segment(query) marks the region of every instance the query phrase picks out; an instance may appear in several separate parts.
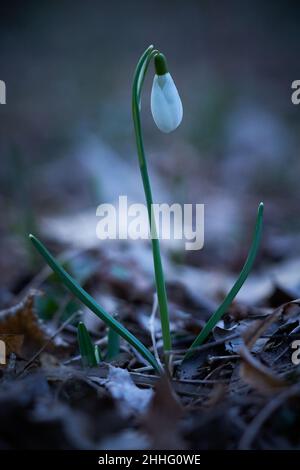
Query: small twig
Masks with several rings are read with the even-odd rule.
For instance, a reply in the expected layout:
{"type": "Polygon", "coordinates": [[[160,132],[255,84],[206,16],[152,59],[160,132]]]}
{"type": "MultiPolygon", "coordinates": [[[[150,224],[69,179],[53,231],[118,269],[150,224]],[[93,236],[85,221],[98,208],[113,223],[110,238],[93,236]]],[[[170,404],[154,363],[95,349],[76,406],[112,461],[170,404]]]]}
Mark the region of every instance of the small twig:
{"type": "Polygon", "coordinates": [[[34,362],[45,349],[49,344],[65,327],[68,324],[78,315],[78,312],[74,312],[56,331],[46,342],[34,355],[27,363],[24,367],[19,373],[18,375],[20,375],[34,362]]]}
{"type": "MultiPolygon", "coordinates": [[[[206,350],[222,344],[233,339],[240,337],[240,333],[236,333],[231,335],[209,343],[204,344],[198,347],[193,348],[193,353],[206,350]]],[[[169,352],[174,355],[181,355],[186,353],[189,349],[189,348],[185,349],[173,350],[169,352]]]]}
{"type": "Polygon", "coordinates": [[[53,317],[51,322],[53,327],[56,328],[57,328],[60,319],[67,306],[71,299],[72,298],[70,294],[68,293],[67,292],[62,300],[60,305],[53,317]]]}
{"type": "Polygon", "coordinates": [[[152,369],[152,367],[150,366],[142,366],[144,367],[140,367],[132,370],[132,372],[138,373],[151,371],[152,369]]]}
{"type": "Polygon", "coordinates": [[[240,356],[236,354],[237,355],[232,354],[234,355],[215,356],[208,356],[208,358],[207,360],[209,364],[212,364],[214,362],[221,361],[236,360],[240,358],[240,356]]]}
{"type": "Polygon", "coordinates": [[[27,308],[29,309],[33,306],[34,297],[40,295],[40,291],[33,289],[31,289],[27,294],[26,296],[21,299],[18,303],[6,309],[0,310],[0,316],[3,320],[3,318],[12,317],[14,316],[20,311],[26,310],[27,308]]]}
{"type": "Polygon", "coordinates": [[[65,366],[67,366],[71,364],[80,360],[81,359],[81,355],[78,355],[74,356],[68,359],[62,363],[65,366]]]}
{"type": "Polygon", "coordinates": [[[173,360],[172,362],[173,366],[181,365],[182,363],[182,359],[176,359],[178,360],[173,360]]]}
{"type": "Polygon", "coordinates": [[[269,401],[265,407],[260,411],[248,426],[241,439],[238,448],[241,450],[245,450],[250,449],[253,442],[259,431],[265,422],[285,401],[291,397],[300,393],[300,384],[296,384],[291,387],[283,391],[273,398],[273,400],[269,401]]]}
{"type": "Polygon", "coordinates": [[[205,378],[205,380],[209,379],[213,374],[219,371],[225,367],[225,366],[229,364],[228,363],[224,363],[220,365],[211,371],[207,375],[205,378]]]}
{"type": "MultiPolygon", "coordinates": [[[[38,272],[24,288],[17,294],[16,299],[17,301],[21,301],[32,289],[38,289],[47,279],[53,272],[49,267],[50,266],[45,266],[42,270],[38,272]]],[[[62,263],[69,261],[74,257],[78,255],[87,250],[88,249],[83,249],[80,251],[77,249],[72,248],[63,252],[56,257],[62,263]]]]}
{"type": "Polygon", "coordinates": [[[198,379],[192,380],[194,379],[175,379],[177,380],[173,380],[173,382],[181,383],[198,384],[208,384],[223,383],[227,383],[231,380],[229,379],[217,379],[219,380],[198,379]]]}
{"type": "Polygon", "coordinates": [[[271,365],[274,365],[275,363],[276,362],[290,350],[290,346],[287,347],[282,350],[274,359],[271,363],[271,365]]]}

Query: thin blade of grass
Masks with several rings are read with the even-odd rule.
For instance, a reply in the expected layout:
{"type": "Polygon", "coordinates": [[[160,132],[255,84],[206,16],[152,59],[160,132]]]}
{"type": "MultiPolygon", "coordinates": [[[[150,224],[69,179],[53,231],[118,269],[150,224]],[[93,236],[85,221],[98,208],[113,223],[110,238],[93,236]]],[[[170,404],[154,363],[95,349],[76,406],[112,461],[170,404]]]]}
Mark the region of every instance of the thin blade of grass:
{"type": "Polygon", "coordinates": [[[95,345],[94,348],[94,352],[97,364],[98,365],[102,362],[102,358],[100,349],[99,345],[95,345]]]}
{"type": "Polygon", "coordinates": [[[85,367],[95,367],[97,364],[97,359],[96,361],[94,346],[91,339],[88,331],[85,326],[83,322],[78,323],[77,331],[78,343],[83,365],[85,367]]]}
{"type": "Polygon", "coordinates": [[[111,328],[109,328],[108,335],[108,342],[106,358],[107,360],[111,360],[118,356],[120,349],[120,338],[118,334],[111,328]]]}
{"type": "Polygon", "coordinates": [[[261,202],[258,207],[256,222],[252,244],[249,251],[248,256],[240,274],[232,289],[231,289],[222,303],[208,321],[189,349],[184,358],[184,360],[189,358],[193,354],[193,349],[201,345],[206,339],[212,330],[226,312],[246,280],[251,270],[257,254],[261,236],[263,219],[263,203],[261,202]]]}
{"type": "Polygon", "coordinates": [[[108,313],[71,277],[53,257],[44,245],[33,234],[28,236],[37,250],[42,256],[51,268],[57,275],[63,283],[77,298],[100,318],[105,324],[113,329],[139,352],[156,371],[160,373],[161,370],[156,360],[150,351],[131,333],[108,313]]]}

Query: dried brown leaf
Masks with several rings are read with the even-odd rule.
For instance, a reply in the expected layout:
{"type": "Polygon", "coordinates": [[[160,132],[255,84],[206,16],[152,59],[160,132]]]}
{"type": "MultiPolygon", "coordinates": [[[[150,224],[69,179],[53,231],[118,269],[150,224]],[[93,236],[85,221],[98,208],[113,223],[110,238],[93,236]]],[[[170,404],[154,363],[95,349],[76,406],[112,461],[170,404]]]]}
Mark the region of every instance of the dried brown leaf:
{"type": "Polygon", "coordinates": [[[244,332],[243,337],[246,346],[247,346],[250,351],[257,340],[257,339],[261,337],[264,332],[275,322],[280,320],[285,321],[295,316],[300,314],[300,298],[295,300],[284,304],[278,308],[272,313],[262,320],[257,320],[244,332]]]}
{"type": "Polygon", "coordinates": [[[4,341],[6,346],[6,355],[8,356],[12,353],[19,355],[21,355],[24,339],[24,335],[8,334],[0,334],[0,339],[4,341]]]}
{"type": "MultiPolygon", "coordinates": [[[[52,350],[57,347],[57,343],[53,341],[50,341],[51,335],[50,333],[43,323],[38,317],[34,309],[34,299],[39,293],[35,291],[31,291],[23,301],[10,308],[0,311],[0,335],[7,338],[11,337],[11,341],[8,342],[11,352],[21,355],[30,355],[49,341],[47,349],[52,350]],[[22,337],[25,341],[22,342],[22,337]]],[[[62,346],[62,342],[60,340],[60,346],[62,346]]]]}
{"type": "Polygon", "coordinates": [[[265,395],[272,394],[282,390],[289,385],[287,382],[272,372],[269,368],[265,366],[251,354],[248,348],[244,345],[242,345],[239,350],[240,355],[242,360],[240,368],[240,375],[243,380],[249,385],[260,392],[265,395]]]}

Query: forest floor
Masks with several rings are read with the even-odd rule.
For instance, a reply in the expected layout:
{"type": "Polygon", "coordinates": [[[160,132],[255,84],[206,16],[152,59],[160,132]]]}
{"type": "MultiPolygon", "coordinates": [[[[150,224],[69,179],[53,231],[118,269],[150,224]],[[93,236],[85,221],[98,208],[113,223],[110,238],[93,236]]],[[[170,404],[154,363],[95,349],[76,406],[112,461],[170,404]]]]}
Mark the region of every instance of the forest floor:
{"type": "MultiPolygon", "coordinates": [[[[22,283],[14,306],[0,311],[0,333],[7,343],[7,365],[1,366],[0,391],[0,448],[5,449],[28,448],[93,449],[299,449],[300,400],[299,355],[292,342],[299,340],[300,299],[282,284],[284,275],[264,286],[260,276],[253,275],[250,294],[254,300],[255,285],[261,298],[252,303],[236,300],[208,338],[189,360],[182,361],[185,353],[224,293],[216,291],[213,297],[203,296],[196,287],[191,287],[190,278],[203,283],[200,269],[183,266],[176,268],[177,276],[167,282],[170,306],[172,341],[171,370],[169,376],[159,377],[128,344],[121,340],[118,354],[111,360],[106,359],[107,329],[99,319],[72,298],[47,267],[22,283]],[[84,320],[94,341],[98,344],[104,358],[97,368],[84,367],[79,356],[76,328],[79,319],[84,320]]],[[[119,320],[153,351],[162,356],[162,342],[160,324],[154,303],[152,277],[123,249],[123,258],[113,250],[89,249],[62,253],[65,267],[111,312],[117,312],[119,320]]],[[[288,262],[283,271],[292,272],[288,262]]]]}

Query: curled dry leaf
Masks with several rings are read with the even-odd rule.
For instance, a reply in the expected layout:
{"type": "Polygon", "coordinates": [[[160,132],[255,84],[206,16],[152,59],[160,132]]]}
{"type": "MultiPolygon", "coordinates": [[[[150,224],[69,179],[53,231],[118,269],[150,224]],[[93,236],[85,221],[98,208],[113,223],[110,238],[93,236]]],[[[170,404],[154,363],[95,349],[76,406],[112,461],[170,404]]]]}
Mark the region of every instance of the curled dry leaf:
{"type": "Polygon", "coordinates": [[[0,311],[0,335],[9,339],[8,343],[10,352],[26,356],[34,353],[48,341],[47,350],[51,351],[59,346],[63,346],[64,344],[61,339],[57,338],[53,341],[49,341],[51,337],[50,331],[43,325],[42,321],[38,318],[34,309],[34,299],[39,293],[35,291],[31,291],[25,299],[13,307],[0,311]]]}
{"type": "Polygon", "coordinates": [[[243,380],[254,388],[265,394],[273,393],[279,391],[288,386],[287,382],[275,374],[250,353],[256,343],[260,338],[275,322],[280,321],[284,322],[300,314],[300,299],[295,300],[284,304],[278,308],[271,314],[262,320],[257,320],[244,332],[243,337],[244,342],[240,347],[239,352],[241,359],[240,375],[243,380]]]}
{"type": "Polygon", "coordinates": [[[239,350],[239,353],[241,357],[240,375],[243,380],[249,385],[263,394],[272,394],[282,390],[289,385],[287,382],[272,372],[269,368],[265,366],[257,359],[251,354],[248,348],[244,345],[242,345],[239,350]]]}
{"type": "Polygon", "coordinates": [[[295,300],[284,304],[278,308],[272,313],[262,320],[257,320],[244,332],[243,337],[246,347],[251,350],[255,343],[274,322],[281,320],[284,322],[300,314],[300,298],[295,300]]]}

